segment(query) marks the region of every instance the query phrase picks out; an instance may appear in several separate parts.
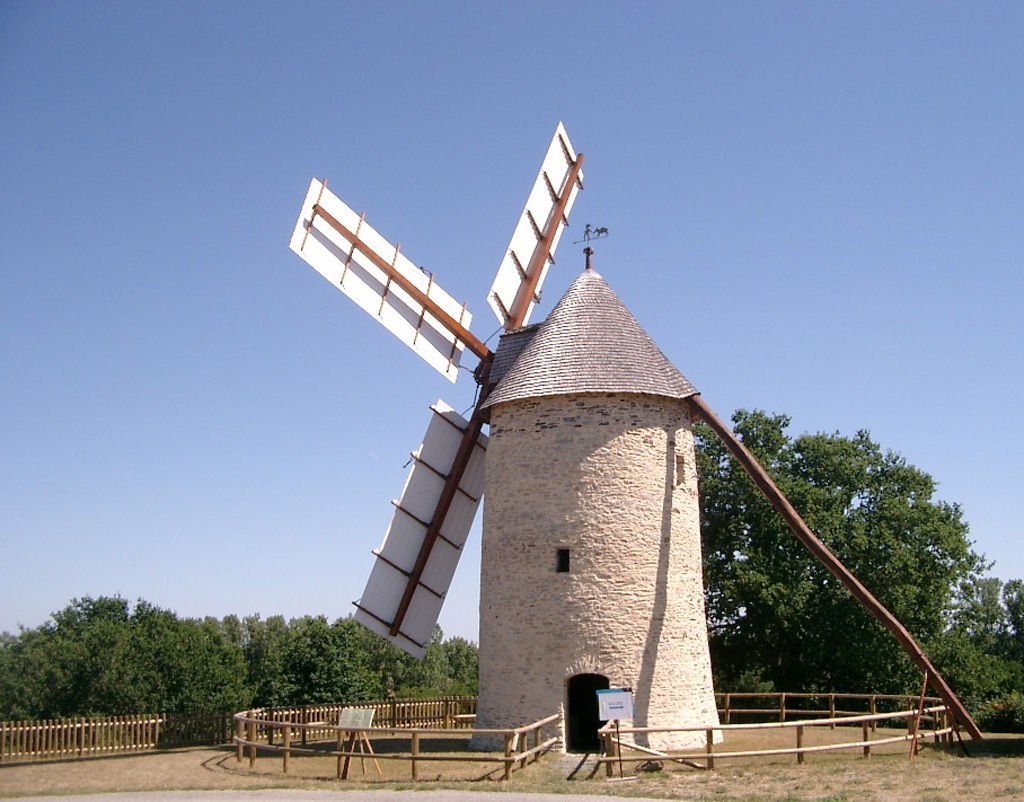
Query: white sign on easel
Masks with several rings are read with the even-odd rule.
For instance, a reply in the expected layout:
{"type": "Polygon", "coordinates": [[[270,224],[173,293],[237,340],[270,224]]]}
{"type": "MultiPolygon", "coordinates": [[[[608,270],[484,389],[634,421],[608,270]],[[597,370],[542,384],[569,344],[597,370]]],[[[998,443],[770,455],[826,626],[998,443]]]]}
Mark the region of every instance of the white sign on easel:
{"type": "Polygon", "coordinates": [[[615,720],[632,719],[634,714],[633,709],[633,694],[631,690],[618,689],[596,690],[599,712],[599,719],[606,721],[615,720]]]}
{"type": "Polygon", "coordinates": [[[606,721],[614,720],[616,732],[615,742],[618,755],[620,772],[619,779],[623,779],[623,773],[621,749],[620,720],[633,718],[633,692],[627,689],[596,690],[598,702],[599,719],[606,721]]]}

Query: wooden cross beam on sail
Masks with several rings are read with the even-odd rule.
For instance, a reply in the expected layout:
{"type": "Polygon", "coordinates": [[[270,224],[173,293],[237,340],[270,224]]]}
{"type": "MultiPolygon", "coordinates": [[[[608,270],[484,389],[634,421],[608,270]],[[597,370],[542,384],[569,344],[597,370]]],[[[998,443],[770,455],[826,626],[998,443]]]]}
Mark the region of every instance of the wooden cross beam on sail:
{"type": "MultiPolygon", "coordinates": [[[[292,250],[449,380],[455,382],[466,349],[479,359],[474,375],[482,390],[468,421],[441,400],[431,407],[431,419],[401,495],[362,596],[356,603],[356,620],[416,658],[423,657],[482,496],[485,452],[489,440],[483,433],[485,403],[493,354],[469,329],[472,317],[466,308],[438,286],[433,277],[417,267],[319,181],[312,180],[291,238],[292,250]]],[[[487,297],[488,303],[506,332],[516,331],[529,321],[582,181],[583,155],[575,153],[563,125],[559,123],[487,297]]],[[[697,394],[686,399],[693,417],[706,420],[804,545],[898,641],[971,736],[979,739],[981,733],[965,708],[905,628],[814,535],[756,460],[697,394]]]]}

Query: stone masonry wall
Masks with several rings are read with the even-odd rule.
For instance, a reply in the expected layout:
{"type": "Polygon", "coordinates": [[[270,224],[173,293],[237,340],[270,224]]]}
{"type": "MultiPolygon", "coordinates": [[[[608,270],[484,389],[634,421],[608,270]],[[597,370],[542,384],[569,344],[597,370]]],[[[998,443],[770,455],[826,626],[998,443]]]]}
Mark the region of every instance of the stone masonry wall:
{"type": "MultiPolygon", "coordinates": [[[[613,687],[633,687],[636,726],[717,725],[709,659],[702,581],[697,483],[691,426],[682,400],[629,394],[582,394],[539,398],[498,405],[492,410],[485,489],[480,602],[480,688],[477,727],[515,727],[565,708],[568,678],[580,673],[603,674],[613,687]],[[570,549],[570,572],[556,573],[556,550],[570,549]]],[[[691,737],[650,735],[649,744],[657,748],[682,748],[703,743],[703,733],[691,737]]]]}

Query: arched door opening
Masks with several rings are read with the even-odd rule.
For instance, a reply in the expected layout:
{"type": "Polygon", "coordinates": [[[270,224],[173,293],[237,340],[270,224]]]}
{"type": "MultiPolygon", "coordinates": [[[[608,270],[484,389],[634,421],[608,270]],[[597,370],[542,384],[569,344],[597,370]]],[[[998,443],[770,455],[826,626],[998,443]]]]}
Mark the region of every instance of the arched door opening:
{"type": "Polygon", "coordinates": [[[598,704],[596,691],[609,689],[609,679],[601,674],[577,674],[567,681],[567,716],[566,747],[568,752],[597,752],[600,748],[600,739],[597,732],[602,723],[598,717],[598,704]]]}

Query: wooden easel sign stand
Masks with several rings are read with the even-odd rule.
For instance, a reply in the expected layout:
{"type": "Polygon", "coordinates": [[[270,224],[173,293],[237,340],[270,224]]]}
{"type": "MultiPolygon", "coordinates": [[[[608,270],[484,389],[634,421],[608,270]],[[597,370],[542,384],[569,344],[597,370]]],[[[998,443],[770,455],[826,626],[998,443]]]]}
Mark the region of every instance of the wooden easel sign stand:
{"type": "Polygon", "coordinates": [[[636,780],[635,776],[624,779],[620,733],[620,723],[622,719],[632,720],[634,714],[633,709],[633,692],[629,689],[596,690],[598,703],[599,719],[607,721],[614,720],[616,731],[616,740],[620,775],[618,780],[636,780]]]}

